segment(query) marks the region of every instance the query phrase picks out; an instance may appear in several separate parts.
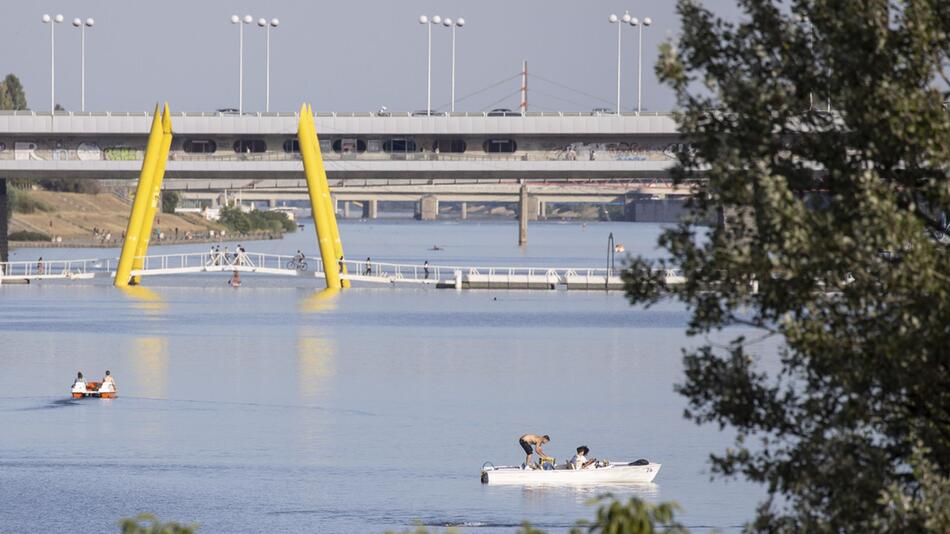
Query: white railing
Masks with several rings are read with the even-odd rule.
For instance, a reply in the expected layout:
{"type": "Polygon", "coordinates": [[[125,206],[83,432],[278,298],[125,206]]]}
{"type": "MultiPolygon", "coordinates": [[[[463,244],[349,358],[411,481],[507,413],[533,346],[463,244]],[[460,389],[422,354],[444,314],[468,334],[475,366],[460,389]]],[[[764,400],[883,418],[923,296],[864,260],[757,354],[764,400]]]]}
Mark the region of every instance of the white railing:
{"type": "Polygon", "coordinates": [[[322,262],[314,258],[305,258],[303,262],[298,262],[294,256],[262,253],[231,251],[210,251],[199,253],[191,253],[154,255],[135,258],[142,261],[142,269],[133,270],[133,274],[149,275],[158,274],[177,274],[189,272],[216,272],[234,270],[275,274],[294,274],[315,269],[322,270],[322,262]]]}
{"type": "MultiPolygon", "coordinates": [[[[619,270],[603,268],[570,267],[473,266],[422,264],[410,264],[356,260],[343,260],[347,272],[344,277],[351,280],[379,283],[411,282],[424,284],[453,283],[457,287],[532,287],[565,285],[578,288],[617,287],[622,285],[619,270]]],[[[132,270],[132,275],[170,275],[191,273],[236,271],[289,276],[325,276],[321,258],[307,257],[298,262],[297,256],[248,252],[207,251],[207,252],[154,255],[135,258],[141,261],[142,268],[132,270]]],[[[89,278],[100,272],[111,276],[118,262],[114,258],[100,259],[25,261],[0,263],[0,278],[42,279],[51,278],[89,278]]],[[[682,274],[676,270],[669,270],[664,273],[668,283],[683,283],[682,274]]]]}
{"type": "Polygon", "coordinates": [[[108,272],[115,266],[116,260],[110,259],[47,260],[46,260],[39,260],[33,261],[24,261],[4,262],[0,263],[0,275],[4,278],[18,278],[22,279],[39,278],[70,278],[82,275],[93,274],[101,272],[108,272]]]}

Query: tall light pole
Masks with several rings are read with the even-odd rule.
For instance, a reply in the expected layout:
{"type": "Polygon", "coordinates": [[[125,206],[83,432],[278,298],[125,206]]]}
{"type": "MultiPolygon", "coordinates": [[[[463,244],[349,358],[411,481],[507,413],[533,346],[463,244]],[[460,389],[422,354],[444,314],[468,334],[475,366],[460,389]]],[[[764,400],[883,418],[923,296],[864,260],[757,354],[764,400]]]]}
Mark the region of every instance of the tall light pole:
{"type": "Polygon", "coordinates": [[[75,18],[72,22],[73,26],[81,30],[81,111],[85,112],[85,35],[84,37],[86,27],[93,27],[95,20],[92,18],[87,18],[84,23],[81,18],[75,18]]]}
{"type": "Polygon", "coordinates": [[[638,85],[637,108],[637,114],[639,115],[641,111],[642,67],[642,36],[643,28],[651,25],[653,20],[649,17],[645,17],[641,22],[636,18],[632,18],[629,22],[631,26],[639,27],[638,50],[638,85]]]}
{"type": "Polygon", "coordinates": [[[427,71],[427,116],[431,116],[431,43],[431,29],[432,25],[442,24],[442,18],[438,15],[431,16],[431,18],[425,15],[419,16],[419,23],[427,26],[428,40],[427,71]]]}
{"type": "Polygon", "coordinates": [[[254,20],[250,15],[246,15],[242,18],[237,15],[232,15],[230,19],[232,24],[237,24],[239,27],[239,109],[238,107],[239,114],[243,115],[244,95],[244,75],[243,70],[244,66],[243,57],[244,44],[243,33],[243,28],[244,24],[249,24],[254,20]]]}
{"type": "Polygon", "coordinates": [[[266,64],[266,80],[265,103],[265,112],[269,112],[270,88],[270,28],[276,28],[279,24],[279,20],[276,18],[272,18],[269,22],[264,18],[259,18],[257,22],[259,27],[265,28],[266,32],[265,60],[266,64]]]}
{"type": "Polygon", "coordinates": [[[63,22],[64,18],[62,14],[57,14],[52,17],[48,14],[44,14],[42,17],[42,22],[50,24],[51,30],[51,115],[55,110],[55,25],[63,22]]]}
{"type": "Polygon", "coordinates": [[[624,23],[631,22],[632,18],[629,12],[625,12],[623,16],[619,17],[614,14],[609,15],[608,20],[611,24],[618,23],[617,60],[617,97],[616,112],[619,116],[621,113],[621,73],[622,29],[624,23]]]}
{"type": "Polygon", "coordinates": [[[453,23],[452,19],[447,17],[443,21],[444,26],[452,28],[452,48],[451,99],[451,112],[455,112],[455,83],[456,61],[456,28],[460,28],[464,26],[465,22],[464,18],[459,17],[453,23]]]}

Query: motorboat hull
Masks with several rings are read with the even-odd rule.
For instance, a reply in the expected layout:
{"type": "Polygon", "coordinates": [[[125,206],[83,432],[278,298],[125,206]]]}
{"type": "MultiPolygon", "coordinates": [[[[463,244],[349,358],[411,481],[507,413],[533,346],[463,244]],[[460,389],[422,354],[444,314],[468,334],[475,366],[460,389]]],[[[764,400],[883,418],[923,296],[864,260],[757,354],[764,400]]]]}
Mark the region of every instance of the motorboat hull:
{"type": "Polygon", "coordinates": [[[519,467],[509,466],[497,467],[491,466],[482,468],[481,479],[483,483],[495,485],[509,484],[568,485],[580,485],[646,483],[652,482],[661,468],[661,464],[651,463],[644,465],[631,465],[627,463],[621,463],[602,467],[582,469],[578,470],[568,469],[543,470],[537,469],[523,469],[519,467]]]}

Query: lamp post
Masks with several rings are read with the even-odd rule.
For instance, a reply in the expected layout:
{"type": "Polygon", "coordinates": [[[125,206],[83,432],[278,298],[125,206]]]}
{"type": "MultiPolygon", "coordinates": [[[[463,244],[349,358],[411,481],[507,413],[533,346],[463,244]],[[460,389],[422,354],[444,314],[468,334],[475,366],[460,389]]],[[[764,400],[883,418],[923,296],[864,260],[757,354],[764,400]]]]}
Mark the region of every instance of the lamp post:
{"type": "Polygon", "coordinates": [[[265,112],[269,112],[270,88],[270,31],[272,27],[275,28],[279,25],[279,20],[276,18],[272,18],[269,22],[264,18],[260,18],[257,22],[259,27],[265,28],[266,32],[266,43],[265,48],[266,80],[265,103],[265,112]]]}
{"type": "Polygon", "coordinates": [[[455,83],[456,61],[456,28],[460,28],[464,26],[465,22],[464,18],[459,17],[454,21],[450,18],[446,17],[443,21],[444,26],[452,28],[452,62],[451,85],[451,112],[455,112],[455,83]]]}
{"type": "Polygon", "coordinates": [[[254,20],[250,15],[246,15],[242,18],[237,15],[232,15],[230,19],[232,24],[237,24],[239,28],[239,108],[238,110],[240,115],[243,115],[244,93],[243,52],[244,47],[243,32],[243,24],[249,24],[254,20]]]}
{"type": "Polygon", "coordinates": [[[84,21],[80,18],[75,18],[72,22],[73,26],[81,30],[81,111],[85,112],[85,31],[86,27],[92,28],[95,22],[93,18],[88,18],[84,21]]]}
{"type": "Polygon", "coordinates": [[[638,86],[637,109],[637,114],[639,115],[641,111],[642,67],[642,36],[643,28],[651,25],[653,20],[649,17],[644,17],[642,21],[640,21],[636,18],[632,18],[629,22],[631,26],[639,27],[638,50],[638,86]]]}
{"type": "Polygon", "coordinates": [[[55,110],[55,25],[63,22],[64,18],[62,14],[57,14],[51,17],[48,13],[47,14],[42,15],[42,22],[50,24],[51,30],[51,115],[55,110]]]}
{"type": "Polygon", "coordinates": [[[621,55],[622,31],[623,23],[629,23],[632,19],[630,13],[626,11],[622,17],[612,14],[608,17],[608,21],[612,24],[617,23],[618,27],[617,58],[617,97],[616,112],[619,116],[621,113],[621,55]]]}
{"type": "Polygon", "coordinates": [[[419,23],[427,26],[427,34],[428,45],[427,64],[427,116],[431,116],[431,43],[431,29],[432,25],[437,25],[442,23],[442,18],[438,15],[431,16],[431,18],[425,15],[419,17],[419,23]]]}

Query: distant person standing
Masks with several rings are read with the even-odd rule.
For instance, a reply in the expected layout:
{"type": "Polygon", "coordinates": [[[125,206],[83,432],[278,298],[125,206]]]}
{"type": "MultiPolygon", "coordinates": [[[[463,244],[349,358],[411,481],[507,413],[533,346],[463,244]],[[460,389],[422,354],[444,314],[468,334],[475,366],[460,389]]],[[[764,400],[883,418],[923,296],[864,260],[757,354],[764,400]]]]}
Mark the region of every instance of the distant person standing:
{"type": "Polygon", "coordinates": [[[38,258],[37,266],[36,266],[38,274],[43,275],[45,272],[45,265],[42,257],[38,258]]]}
{"type": "Polygon", "coordinates": [[[424,274],[424,278],[428,280],[430,272],[429,269],[429,263],[426,259],[423,266],[424,274]]]}
{"type": "Polygon", "coordinates": [[[372,271],[371,258],[367,256],[366,261],[365,270],[364,275],[372,275],[373,269],[372,271]]]}

